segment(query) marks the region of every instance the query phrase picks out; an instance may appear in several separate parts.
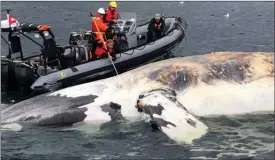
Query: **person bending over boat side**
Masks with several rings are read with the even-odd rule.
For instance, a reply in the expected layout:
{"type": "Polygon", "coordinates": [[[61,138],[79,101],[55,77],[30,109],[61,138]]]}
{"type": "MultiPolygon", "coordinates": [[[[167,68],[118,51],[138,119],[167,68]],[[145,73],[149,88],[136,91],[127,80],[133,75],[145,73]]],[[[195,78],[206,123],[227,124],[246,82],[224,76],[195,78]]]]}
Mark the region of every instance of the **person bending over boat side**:
{"type": "Polygon", "coordinates": [[[113,21],[112,20],[109,24],[109,25],[105,33],[106,34],[106,38],[107,40],[112,39],[110,40],[116,41],[117,40],[117,36],[116,32],[117,32],[115,29],[115,25],[117,24],[113,21]]]}
{"type": "Polygon", "coordinates": [[[105,22],[105,23],[109,23],[113,21],[118,19],[118,15],[117,4],[115,1],[111,1],[109,4],[109,6],[106,10],[105,19],[104,18],[105,22]]]}
{"type": "Polygon", "coordinates": [[[113,45],[114,45],[112,40],[107,40],[107,42],[105,42],[101,39],[97,44],[96,50],[95,51],[95,55],[99,58],[103,57],[106,58],[110,55],[111,57],[112,55],[112,60],[114,61],[116,60],[116,56],[113,50],[113,45]]]}
{"type": "Polygon", "coordinates": [[[160,14],[156,13],[154,18],[152,18],[148,26],[148,30],[147,35],[148,39],[147,40],[148,43],[154,40],[161,38],[162,35],[164,34],[165,22],[163,18],[161,18],[160,14]]]}
{"type": "Polygon", "coordinates": [[[114,47],[113,47],[114,49],[117,44],[118,34],[117,36],[117,32],[119,31],[115,30],[115,26],[116,24],[113,20],[111,23],[110,21],[108,28],[105,33],[107,41],[108,40],[112,40],[114,43],[114,47]]]}

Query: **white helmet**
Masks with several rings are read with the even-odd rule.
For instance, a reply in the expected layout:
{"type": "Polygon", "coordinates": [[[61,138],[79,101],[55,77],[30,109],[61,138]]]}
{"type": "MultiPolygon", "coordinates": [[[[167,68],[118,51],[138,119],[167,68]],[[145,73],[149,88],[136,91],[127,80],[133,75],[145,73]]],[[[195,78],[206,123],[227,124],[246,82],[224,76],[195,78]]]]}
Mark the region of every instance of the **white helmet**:
{"type": "Polygon", "coordinates": [[[105,14],[105,10],[103,8],[99,8],[98,11],[99,14],[105,14]]]}

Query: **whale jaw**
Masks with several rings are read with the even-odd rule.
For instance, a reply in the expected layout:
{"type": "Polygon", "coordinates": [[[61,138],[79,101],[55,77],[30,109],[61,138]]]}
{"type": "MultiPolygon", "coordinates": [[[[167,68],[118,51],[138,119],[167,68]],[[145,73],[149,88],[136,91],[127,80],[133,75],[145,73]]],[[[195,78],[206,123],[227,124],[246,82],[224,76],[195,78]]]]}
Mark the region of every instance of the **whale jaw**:
{"type": "Polygon", "coordinates": [[[178,102],[176,98],[176,94],[173,90],[167,89],[156,89],[139,96],[136,107],[139,112],[142,112],[150,117],[152,128],[160,130],[163,132],[169,137],[179,143],[192,143],[194,139],[198,139],[208,132],[208,127],[200,121],[194,116],[190,113],[188,111],[183,105],[178,102]]]}

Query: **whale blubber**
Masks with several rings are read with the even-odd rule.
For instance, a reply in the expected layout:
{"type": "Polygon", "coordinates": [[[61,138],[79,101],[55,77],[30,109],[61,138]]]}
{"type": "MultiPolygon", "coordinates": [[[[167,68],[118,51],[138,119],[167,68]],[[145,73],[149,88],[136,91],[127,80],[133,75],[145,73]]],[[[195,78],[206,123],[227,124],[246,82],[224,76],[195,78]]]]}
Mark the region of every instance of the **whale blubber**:
{"type": "Polygon", "coordinates": [[[148,73],[148,78],[153,81],[159,82],[164,85],[177,91],[182,90],[189,86],[196,85],[200,82],[211,84],[215,80],[219,80],[230,81],[235,82],[240,84],[244,82],[249,82],[254,80],[260,78],[268,72],[270,73],[270,77],[274,75],[274,56],[272,53],[268,54],[250,53],[243,53],[239,52],[233,53],[223,52],[219,52],[216,54],[209,54],[200,56],[200,58],[197,56],[186,57],[181,63],[175,61],[175,63],[169,65],[165,65],[157,70],[148,73]]]}
{"type": "Polygon", "coordinates": [[[180,90],[184,89],[189,86],[193,84],[197,84],[198,75],[198,71],[194,68],[188,67],[183,65],[181,66],[180,66],[176,64],[174,65],[166,66],[157,70],[153,72],[148,76],[150,80],[155,80],[153,81],[161,82],[162,84],[171,88],[174,90],[180,90]]]}

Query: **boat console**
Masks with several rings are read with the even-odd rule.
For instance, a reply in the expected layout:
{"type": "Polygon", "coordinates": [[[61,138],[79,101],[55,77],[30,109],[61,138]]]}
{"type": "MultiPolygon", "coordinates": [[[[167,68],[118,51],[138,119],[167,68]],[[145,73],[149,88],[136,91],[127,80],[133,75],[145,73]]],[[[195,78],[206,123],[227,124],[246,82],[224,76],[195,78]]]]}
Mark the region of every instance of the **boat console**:
{"type": "Polygon", "coordinates": [[[132,31],[135,26],[133,25],[135,25],[134,20],[123,20],[122,19],[114,21],[116,22],[116,27],[114,27],[118,30],[119,30],[120,33],[122,33],[126,34],[131,33],[131,29],[132,31]]]}
{"type": "Polygon", "coordinates": [[[120,44],[117,45],[119,45],[123,48],[120,48],[123,50],[137,46],[137,42],[136,27],[136,15],[135,13],[127,12],[121,12],[120,15],[120,19],[116,20],[115,19],[116,24],[115,28],[118,32],[117,34],[119,38],[120,44]]]}

